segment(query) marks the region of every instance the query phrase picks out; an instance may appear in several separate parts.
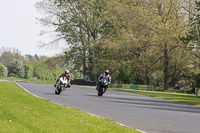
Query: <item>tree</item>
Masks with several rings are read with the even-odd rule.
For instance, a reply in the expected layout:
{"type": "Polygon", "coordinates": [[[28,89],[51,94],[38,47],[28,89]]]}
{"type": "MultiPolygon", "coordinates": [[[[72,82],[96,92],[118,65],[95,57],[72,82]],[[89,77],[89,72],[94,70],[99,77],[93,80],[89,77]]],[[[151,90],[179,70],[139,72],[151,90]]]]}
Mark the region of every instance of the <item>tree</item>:
{"type": "Polygon", "coordinates": [[[8,72],[7,67],[6,67],[2,64],[0,62],[0,78],[2,79],[3,77],[3,79],[7,77],[8,72]]]}
{"type": "Polygon", "coordinates": [[[66,61],[76,69],[81,71],[85,75],[89,76],[90,80],[95,80],[105,69],[109,69],[111,71],[113,82],[163,85],[165,90],[176,85],[177,82],[185,75],[189,68],[188,67],[192,59],[190,51],[186,47],[179,39],[186,34],[188,29],[187,25],[188,21],[187,16],[183,10],[184,0],[150,0],[122,0],[78,0],[80,1],[72,0],[44,0],[37,4],[38,9],[45,11],[49,15],[45,18],[41,19],[41,23],[54,27],[59,39],[64,39],[67,43],[68,48],[65,52],[66,61]]]}
{"type": "Polygon", "coordinates": [[[33,78],[33,64],[32,66],[31,62],[24,61],[23,65],[24,71],[24,77],[25,79],[29,79],[33,78]]]}
{"type": "Polygon", "coordinates": [[[27,54],[25,56],[25,60],[30,61],[36,61],[35,57],[31,55],[27,54]]]}
{"type": "Polygon", "coordinates": [[[36,53],[35,56],[34,56],[36,60],[37,61],[41,60],[40,59],[36,53]]]}
{"type": "Polygon", "coordinates": [[[93,46],[97,44],[103,33],[106,32],[106,28],[108,24],[104,18],[104,11],[106,7],[106,0],[99,1],[95,0],[82,0],[78,1],[74,0],[59,0],[61,1],[53,0],[47,0],[49,1],[44,1],[37,3],[36,7],[41,10],[43,10],[49,15],[45,18],[41,19],[41,23],[49,25],[54,26],[56,30],[54,31],[58,33],[58,39],[53,42],[63,39],[67,42],[68,48],[66,52],[65,51],[66,56],[66,60],[72,62],[75,66],[76,70],[82,68],[83,75],[88,75],[92,80],[92,74],[95,57],[94,54],[93,46]]]}
{"type": "Polygon", "coordinates": [[[6,66],[12,62],[16,60],[23,61],[24,59],[24,58],[19,51],[20,50],[9,48],[5,49],[7,48],[2,48],[0,59],[0,62],[6,66]]]}
{"type": "Polygon", "coordinates": [[[196,1],[195,4],[196,4],[196,8],[194,9],[196,9],[194,13],[193,17],[191,17],[191,28],[189,33],[186,38],[187,42],[191,42],[191,40],[194,45],[199,45],[200,43],[200,2],[196,1]]]}
{"type": "Polygon", "coordinates": [[[7,65],[13,61],[13,57],[12,53],[8,52],[4,52],[1,54],[0,61],[1,63],[7,66],[7,65]]]}
{"type": "Polygon", "coordinates": [[[24,74],[26,74],[24,72],[23,63],[19,61],[15,61],[11,63],[10,63],[7,68],[8,68],[8,75],[11,76],[15,76],[20,78],[24,78],[24,74]]]}
{"type": "MultiPolygon", "coordinates": [[[[185,45],[179,41],[179,37],[185,35],[187,30],[185,27],[186,22],[184,14],[182,12],[180,5],[181,1],[175,0],[160,1],[156,0],[151,1],[129,0],[116,0],[109,3],[110,10],[109,8],[108,18],[115,24],[113,29],[114,30],[110,32],[109,37],[105,37],[103,41],[107,42],[106,47],[108,48],[112,47],[113,49],[121,51],[117,56],[118,57],[117,62],[119,63],[116,67],[120,68],[120,64],[125,61],[127,63],[132,65],[130,67],[132,75],[136,75],[139,77],[132,79],[137,81],[139,83],[148,84],[152,82],[153,77],[155,77],[155,73],[159,72],[164,76],[160,80],[163,84],[166,91],[169,87],[173,87],[180,78],[183,73],[179,73],[189,64],[188,57],[183,55],[189,55],[189,51],[185,50],[185,45]]],[[[112,59],[114,58],[110,58],[110,63],[112,59]]],[[[113,72],[117,72],[116,70],[113,72]]]]}

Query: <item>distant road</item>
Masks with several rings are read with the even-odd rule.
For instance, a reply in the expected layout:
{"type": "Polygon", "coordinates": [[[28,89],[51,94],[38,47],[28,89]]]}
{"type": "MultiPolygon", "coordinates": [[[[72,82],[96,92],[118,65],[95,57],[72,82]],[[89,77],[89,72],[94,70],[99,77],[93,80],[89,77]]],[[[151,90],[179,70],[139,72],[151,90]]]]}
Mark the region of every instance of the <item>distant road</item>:
{"type": "Polygon", "coordinates": [[[18,82],[18,84],[25,88],[30,92],[38,96],[49,100],[56,103],[69,107],[81,109],[83,111],[99,116],[111,119],[124,125],[138,129],[148,133],[200,133],[200,107],[196,107],[184,104],[143,96],[119,91],[109,90],[102,96],[104,97],[98,97],[95,88],[73,86],[65,91],[60,94],[62,95],[55,95],[53,85],[42,84],[26,83],[18,82]]]}

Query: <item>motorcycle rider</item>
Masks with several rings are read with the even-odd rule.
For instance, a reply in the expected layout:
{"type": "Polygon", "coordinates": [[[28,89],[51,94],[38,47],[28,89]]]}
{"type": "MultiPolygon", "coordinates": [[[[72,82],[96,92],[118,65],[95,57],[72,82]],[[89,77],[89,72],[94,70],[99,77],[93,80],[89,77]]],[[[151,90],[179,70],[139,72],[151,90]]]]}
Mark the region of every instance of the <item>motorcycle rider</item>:
{"type": "Polygon", "coordinates": [[[67,83],[66,87],[70,88],[71,84],[70,86],[70,82],[71,78],[70,73],[68,69],[66,69],[63,74],[60,75],[57,80],[54,86],[55,88],[57,83],[61,77],[66,77],[67,81],[68,79],[68,85],[67,83]]]}
{"type": "MultiPolygon", "coordinates": [[[[99,78],[98,79],[96,90],[98,90],[100,84],[100,80],[105,76],[108,83],[108,85],[110,85],[111,81],[111,76],[108,74],[110,73],[109,70],[105,70],[105,73],[101,74],[99,78]]],[[[108,86],[106,86],[106,90],[107,88],[108,86]]]]}

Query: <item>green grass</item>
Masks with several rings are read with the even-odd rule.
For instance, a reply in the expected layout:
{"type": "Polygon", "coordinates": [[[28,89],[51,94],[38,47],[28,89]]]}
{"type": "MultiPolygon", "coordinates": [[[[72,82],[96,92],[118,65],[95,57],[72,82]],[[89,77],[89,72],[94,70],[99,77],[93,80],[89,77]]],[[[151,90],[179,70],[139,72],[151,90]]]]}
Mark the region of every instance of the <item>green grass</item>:
{"type": "Polygon", "coordinates": [[[5,80],[14,81],[18,82],[16,81],[21,82],[35,83],[48,84],[55,84],[56,80],[45,80],[33,79],[29,79],[17,78],[13,77],[9,77],[5,80]]]}
{"type": "Polygon", "coordinates": [[[46,100],[35,97],[25,91],[13,83],[5,82],[0,82],[0,133],[137,133],[134,129],[118,125],[114,121],[107,119],[92,116],[78,109],[74,109],[58,105],[46,100]]]}
{"type": "Polygon", "coordinates": [[[200,106],[200,97],[198,96],[193,95],[195,94],[187,94],[181,93],[169,92],[165,92],[149,91],[143,91],[139,90],[127,89],[113,88],[113,90],[124,91],[131,93],[133,93],[143,95],[154,97],[162,99],[166,99],[168,100],[180,102],[192,105],[199,106],[200,106]]]}

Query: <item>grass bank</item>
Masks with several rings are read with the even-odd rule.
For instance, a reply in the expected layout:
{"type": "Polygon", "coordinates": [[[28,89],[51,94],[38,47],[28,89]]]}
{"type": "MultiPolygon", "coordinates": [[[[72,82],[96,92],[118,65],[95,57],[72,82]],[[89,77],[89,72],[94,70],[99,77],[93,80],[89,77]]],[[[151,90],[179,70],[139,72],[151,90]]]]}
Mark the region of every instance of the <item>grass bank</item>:
{"type": "Polygon", "coordinates": [[[5,82],[0,82],[0,92],[1,90],[0,97],[0,132],[3,133],[62,133],[134,133],[138,132],[131,128],[121,126],[117,124],[111,120],[102,118],[95,117],[88,114],[79,110],[57,105],[47,100],[41,99],[33,96],[23,90],[19,87],[13,83],[5,82]]]}
{"type": "Polygon", "coordinates": [[[124,91],[126,92],[138,94],[148,96],[154,97],[158,98],[163,99],[174,101],[180,102],[192,105],[199,106],[200,106],[200,96],[196,96],[193,94],[176,93],[174,92],[165,92],[149,91],[136,90],[130,89],[112,88],[113,90],[124,91]]]}
{"type": "Polygon", "coordinates": [[[54,80],[45,80],[33,79],[29,79],[17,78],[13,77],[9,77],[5,80],[11,81],[20,82],[34,83],[48,84],[55,84],[56,81],[54,80]]]}

